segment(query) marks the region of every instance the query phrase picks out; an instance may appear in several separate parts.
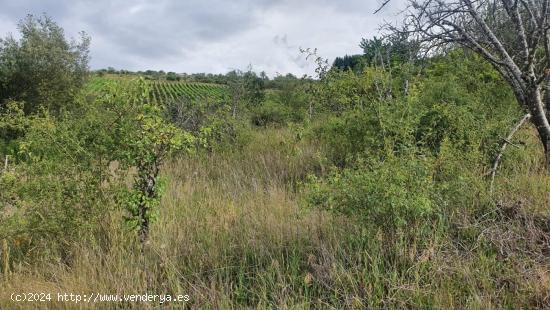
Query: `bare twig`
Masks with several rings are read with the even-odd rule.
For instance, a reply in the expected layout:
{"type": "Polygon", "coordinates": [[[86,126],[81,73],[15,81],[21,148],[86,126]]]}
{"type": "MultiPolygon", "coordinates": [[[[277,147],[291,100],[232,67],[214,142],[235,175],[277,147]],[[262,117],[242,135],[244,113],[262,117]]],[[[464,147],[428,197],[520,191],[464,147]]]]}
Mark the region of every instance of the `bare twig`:
{"type": "Polygon", "coordinates": [[[376,14],[382,10],[391,0],[385,0],[374,12],[374,14],[376,14]]]}
{"type": "Polygon", "coordinates": [[[527,113],[529,114],[524,115],[522,119],[514,126],[508,135],[504,140],[504,142],[499,153],[494,162],[491,171],[491,176],[490,191],[492,194],[493,190],[494,181],[499,164],[506,149],[508,144],[513,144],[510,142],[513,136],[519,129],[523,124],[531,118],[531,114],[527,113]]]}

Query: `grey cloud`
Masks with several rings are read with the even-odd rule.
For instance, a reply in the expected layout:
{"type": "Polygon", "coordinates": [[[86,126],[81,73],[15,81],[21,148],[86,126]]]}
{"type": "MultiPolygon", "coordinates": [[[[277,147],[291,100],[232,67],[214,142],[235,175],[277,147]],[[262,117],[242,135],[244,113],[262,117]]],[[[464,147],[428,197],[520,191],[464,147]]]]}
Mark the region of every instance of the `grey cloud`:
{"type": "MultiPolygon", "coordinates": [[[[29,0],[10,1],[0,0],[1,12],[0,35],[4,36],[22,18],[28,13],[39,14],[44,12],[53,17],[71,36],[82,29],[92,36],[92,67],[97,68],[111,66],[133,70],[158,69],[182,72],[223,72],[231,68],[244,68],[251,63],[256,70],[265,70],[270,74],[291,72],[298,75],[312,72],[313,66],[300,55],[298,47],[317,47],[322,56],[330,58],[340,55],[360,52],[357,45],[362,37],[374,35],[383,18],[393,17],[387,12],[373,16],[378,1],[352,0],[333,1],[327,0],[245,0],[235,1],[213,0],[137,0],[131,1],[117,0],[75,0],[71,1],[29,0]]],[[[394,6],[405,0],[395,0],[394,6]]]]}
{"type": "Polygon", "coordinates": [[[24,0],[13,1],[3,0],[0,3],[1,10],[0,11],[0,16],[16,21],[28,14],[38,14],[47,13],[55,17],[61,17],[67,15],[70,1],[56,1],[46,0],[42,1],[24,0]]]}
{"type": "Polygon", "coordinates": [[[221,2],[217,3],[209,3],[202,1],[158,1],[160,2],[139,3],[133,6],[111,5],[108,11],[117,12],[110,14],[104,13],[105,9],[88,14],[83,18],[93,31],[107,37],[118,45],[124,53],[131,53],[140,57],[161,57],[174,56],[184,49],[192,49],[204,42],[214,41],[232,36],[253,26],[254,18],[250,13],[235,5],[225,5],[221,2]]]}

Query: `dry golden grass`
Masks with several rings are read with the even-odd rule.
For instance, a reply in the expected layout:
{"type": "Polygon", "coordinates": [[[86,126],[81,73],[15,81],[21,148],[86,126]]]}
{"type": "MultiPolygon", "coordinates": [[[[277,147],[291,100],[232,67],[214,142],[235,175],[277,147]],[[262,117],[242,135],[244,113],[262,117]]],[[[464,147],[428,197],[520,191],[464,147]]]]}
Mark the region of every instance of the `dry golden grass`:
{"type": "MultiPolygon", "coordinates": [[[[321,211],[305,210],[299,206],[299,200],[287,184],[304,176],[314,163],[314,151],[295,150],[293,145],[285,149],[286,137],[275,135],[264,141],[266,148],[259,150],[250,149],[238,154],[212,155],[205,158],[179,159],[167,164],[164,170],[167,181],[166,192],[161,204],[160,213],[151,233],[151,239],[143,256],[139,255],[139,246],[135,241],[133,232],[127,232],[120,222],[123,214],[113,211],[103,225],[103,244],[82,244],[75,247],[74,259],[70,268],[54,263],[37,266],[31,271],[24,267],[14,273],[4,287],[0,299],[7,300],[6,292],[41,292],[108,293],[113,294],[153,292],[190,294],[195,305],[209,305],[216,308],[231,304],[229,295],[233,289],[232,274],[249,273],[262,268],[270,269],[283,286],[285,281],[282,266],[287,251],[307,251],[308,247],[317,248],[328,242],[337,243],[338,225],[334,225],[334,219],[321,211]],[[254,256],[243,260],[245,255],[254,256]]],[[[78,308],[82,306],[67,303],[55,303],[55,307],[78,308]]],[[[26,308],[28,304],[10,303],[10,307],[26,308]]],[[[257,144],[252,143],[250,147],[257,148],[257,144]]],[[[113,305],[103,304],[107,309],[113,305]]]]}

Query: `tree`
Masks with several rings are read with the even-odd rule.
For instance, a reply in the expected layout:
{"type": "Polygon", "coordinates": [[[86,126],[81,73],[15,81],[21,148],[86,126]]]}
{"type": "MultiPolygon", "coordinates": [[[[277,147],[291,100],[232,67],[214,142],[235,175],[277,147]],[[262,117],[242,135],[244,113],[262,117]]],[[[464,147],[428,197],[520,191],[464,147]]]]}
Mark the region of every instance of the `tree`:
{"type": "Polygon", "coordinates": [[[166,75],[166,80],[171,81],[179,81],[180,79],[180,77],[174,72],[168,72],[166,75]]]}
{"type": "Polygon", "coordinates": [[[346,55],[342,57],[336,57],[333,63],[333,67],[335,67],[345,71],[350,70],[360,74],[364,67],[365,63],[364,57],[361,55],[346,55]]]}
{"type": "Polygon", "coordinates": [[[244,95],[245,90],[244,81],[242,77],[242,72],[238,70],[234,70],[227,73],[229,94],[230,94],[232,108],[231,106],[232,114],[233,118],[236,118],[237,114],[237,107],[239,102],[244,95]]]}
{"type": "Polygon", "coordinates": [[[138,233],[141,243],[145,244],[149,237],[150,225],[155,217],[162,193],[162,183],[160,177],[160,168],[166,158],[173,152],[177,150],[189,152],[194,144],[194,136],[190,133],[179,128],[165,120],[163,116],[166,107],[160,103],[148,101],[150,90],[149,86],[142,77],[137,80],[124,83],[120,82],[109,83],[100,98],[100,102],[114,119],[108,121],[108,131],[113,135],[104,140],[115,141],[110,150],[110,157],[108,162],[117,161],[126,168],[136,167],[132,189],[127,194],[125,203],[130,215],[127,219],[132,226],[138,229],[138,233]]]}
{"type": "Polygon", "coordinates": [[[250,106],[257,106],[264,100],[264,79],[257,76],[249,67],[249,70],[245,72],[238,70],[229,71],[226,75],[228,88],[232,103],[232,114],[234,118],[236,117],[238,104],[241,101],[250,106]]]}
{"type": "Polygon", "coordinates": [[[389,28],[397,33],[416,36],[426,53],[433,53],[450,46],[463,46],[476,52],[492,65],[510,85],[520,106],[532,115],[531,122],[535,125],[545,152],[546,166],[550,168],[550,28],[550,0],[410,0],[403,29],[391,26],[389,28]]]}
{"type": "Polygon", "coordinates": [[[360,46],[363,50],[365,61],[368,66],[378,66],[385,69],[390,68],[394,65],[412,62],[417,59],[418,49],[416,42],[407,35],[398,32],[397,35],[389,36],[382,38],[373,37],[373,39],[362,39],[360,46]]]}
{"type": "Polygon", "coordinates": [[[62,109],[72,104],[76,95],[85,81],[88,73],[89,49],[90,39],[85,33],[81,32],[80,42],[73,41],[68,42],[64,35],[64,31],[48,16],[37,17],[29,15],[18,23],[18,28],[21,34],[21,40],[16,40],[12,35],[0,40],[0,108],[4,107],[8,100],[24,101],[24,110],[26,114],[34,113],[42,106],[55,115],[62,109]]]}
{"type": "Polygon", "coordinates": [[[264,94],[264,79],[257,76],[255,72],[249,70],[243,74],[244,81],[244,85],[245,89],[244,98],[248,104],[256,106],[260,104],[263,100],[265,95],[264,94]]]}

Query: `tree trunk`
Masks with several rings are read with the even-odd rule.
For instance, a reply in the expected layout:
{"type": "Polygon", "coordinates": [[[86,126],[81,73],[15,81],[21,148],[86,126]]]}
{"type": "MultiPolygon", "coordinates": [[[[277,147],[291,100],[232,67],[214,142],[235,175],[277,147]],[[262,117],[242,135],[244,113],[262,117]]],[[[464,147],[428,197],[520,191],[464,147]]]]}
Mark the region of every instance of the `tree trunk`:
{"type": "Polygon", "coordinates": [[[544,86],[544,94],[543,98],[544,103],[543,106],[546,112],[546,116],[549,121],[550,121],[550,68],[549,68],[546,74],[546,82],[544,86]]]}
{"type": "MultiPolygon", "coordinates": [[[[539,137],[544,149],[545,159],[545,167],[550,171],[550,125],[544,105],[541,92],[540,87],[536,87],[527,93],[527,106],[532,116],[531,121],[535,126],[537,130],[539,137]]],[[[548,93],[546,97],[548,101],[548,93]]],[[[546,107],[548,110],[548,105],[546,107]]]]}
{"type": "MultiPolygon", "coordinates": [[[[545,98],[545,107],[547,120],[550,120],[550,67],[546,72],[547,77],[546,77],[545,98]]],[[[547,139],[546,144],[545,150],[546,160],[546,166],[550,171],[550,139],[547,139]]]]}
{"type": "Polygon", "coordinates": [[[143,196],[139,204],[139,229],[138,233],[140,240],[143,246],[147,242],[149,237],[150,220],[151,214],[150,205],[149,199],[153,199],[157,198],[156,181],[159,172],[159,168],[155,163],[149,168],[151,169],[143,168],[142,167],[144,175],[140,177],[141,181],[140,190],[143,196]]]}

